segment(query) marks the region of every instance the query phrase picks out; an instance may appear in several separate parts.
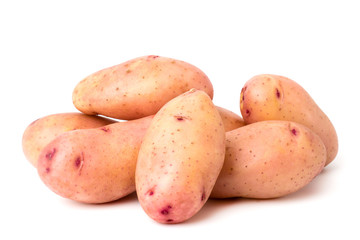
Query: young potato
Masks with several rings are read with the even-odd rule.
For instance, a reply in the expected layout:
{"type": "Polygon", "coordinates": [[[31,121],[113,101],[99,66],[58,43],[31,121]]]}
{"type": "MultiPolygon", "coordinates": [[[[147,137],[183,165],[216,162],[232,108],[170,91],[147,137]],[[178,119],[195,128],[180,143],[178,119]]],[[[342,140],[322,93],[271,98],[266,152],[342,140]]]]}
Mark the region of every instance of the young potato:
{"type": "Polygon", "coordinates": [[[28,161],[35,167],[36,167],[41,150],[49,143],[59,135],[65,132],[74,130],[78,129],[82,129],[95,128],[110,124],[117,122],[116,121],[98,116],[91,116],[80,113],[57,113],[59,114],[54,114],[43,117],[33,122],[25,129],[22,140],[22,146],[24,154],[28,161]]]}
{"type": "Polygon", "coordinates": [[[224,165],[211,194],[211,197],[216,198],[242,197],[263,199],[280,197],[294,192],[300,189],[309,183],[323,169],[326,159],[326,149],[320,137],[303,125],[293,122],[272,120],[253,123],[226,133],[226,153],[224,165]]]}
{"type": "Polygon", "coordinates": [[[64,133],[56,138],[45,147],[41,153],[38,163],[38,173],[43,182],[53,191],[62,197],[85,203],[100,203],[109,202],[120,198],[132,193],[135,189],[135,170],[138,153],[142,139],[152,119],[152,115],[148,117],[131,121],[114,123],[100,128],[76,130],[64,133]]]}
{"type": "Polygon", "coordinates": [[[291,79],[282,76],[267,74],[262,74],[254,77],[247,82],[242,89],[240,100],[240,107],[243,118],[247,124],[266,120],[285,120],[297,122],[306,126],[320,136],[326,147],[327,151],[327,160],[325,165],[328,165],[336,157],[338,150],[338,138],[334,127],[329,119],[314,101],[308,93],[301,86],[291,79]]]}
{"type": "Polygon", "coordinates": [[[185,221],[197,213],[207,201],[223,164],[225,151],[225,132],[220,115],[208,95],[203,92],[193,89],[169,101],[155,116],[144,138],[139,153],[135,177],[137,195],[142,207],[151,218],[160,223],[177,223],[185,221]]]}
{"type": "Polygon", "coordinates": [[[230,131],[240,127],[245,126],[245,123],[242,117],[227,109],[217,106],[216,107],[222,119],[226,133],[228,131],[230,131]]]}
{"type": "Polygon", "coordinates": [[[201,70],[190,64],[182,61],[164,57],[150,55],[136,58],[115,66],[104,69],[92,74],[81,81],[75,88],[73,92],[73,102],[76,108],[82,112],[88,114],[99,114],[114,118],[127,120],[139,118],[155,114],[166,102],[192,88],[196,88],[205,91],[212,99],[213,93],[213,87],[209,79],[201,70]]]}

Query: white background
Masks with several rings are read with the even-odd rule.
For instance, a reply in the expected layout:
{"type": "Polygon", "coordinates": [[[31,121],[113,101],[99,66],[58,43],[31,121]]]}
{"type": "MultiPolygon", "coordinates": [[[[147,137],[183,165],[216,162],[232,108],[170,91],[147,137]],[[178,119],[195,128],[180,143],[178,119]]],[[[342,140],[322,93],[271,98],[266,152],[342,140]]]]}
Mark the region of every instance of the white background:
{"type": "Polygon", "coordinates": [[[1,158],[0,239],[120,239],[134,237],[145,239],[206,239],[210,237],[226,239],[292,239],[338,238],[359,239],[359,170],[360,165],[359,148],[359,116],[360,24],[360,9],[355,1],[193,1],[25,1],[13,1],[0,2],[0,48],[1,158]],[[252,76],[262,73],[272,73],[286,76],[296,81],[306,89],[334,124],[338,134],[340,146],[338,156],[314,181],[298,192],[282,198],[271,200],[249,200],[245,199],[209,200],[202,210],[190,220],[182,224],[164,225],[154,222],[143,212],[134,194],[113,203],[98,205],[85,205],[61,198],[46,188],[39,178],[35,169],[27,161],[22,153],[21,142],[23,131],[34,119],[55,113],[77,111],[72,104],[72,90],[82,78],[100,69],[124,62],[130,59],[149,54],[160,55],[186,61],[202,69],[212,81],[215,91],[214,102],[239,114],[239,97],[242,86],[252,76]]]}

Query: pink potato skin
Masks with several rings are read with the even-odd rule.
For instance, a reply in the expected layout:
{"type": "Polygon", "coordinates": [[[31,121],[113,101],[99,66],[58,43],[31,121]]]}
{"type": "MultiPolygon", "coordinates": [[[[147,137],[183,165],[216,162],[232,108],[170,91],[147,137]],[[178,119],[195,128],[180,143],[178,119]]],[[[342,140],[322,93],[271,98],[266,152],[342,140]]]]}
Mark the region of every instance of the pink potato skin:
{"type": "Polygon", "coordinates": [[[198,68],[186,62],[165,57],[150,55],[136,58],[120,64],[101,70],[90,75],[77,84],[73,92],[73,102],[76,108],[82,112],[90,115],[97,114],[124,120],[135,119],[155,114],[164,104],[173,98],[193,88],[205,91],[212,99],[213,95],[213,87],[208,77],[198,68]]]}
{"type": "Polygon", "coordinates": [[[93,116],[87,115],[80,113],[58,113],[43,117],[35,121],[28,125],[23,134],[22,141],[22,146],[24,154],[27,160],[35,167],[37,166],[38,159],[41,151],[45,146],[62,133],[78,129],[84,129],[95,128],[103,126],[110,124],[117,122],[116,121],[106,118],[98,116],[93,116]]]}
{"type": "Polygon", "coordinates": [[[338,151],[338,138],[335,129],[333,125],[325,113],[318,106],[307,92],[299,84],[292,80],[282,76],[270,74],[261,74],[254,77],[247,81],[242,89],[240,99],[240,110],[246,124],[267,120],[285,120],[297,122],[306,126],[320,136],[326,147],[327,151],[327,160],[325,166],[332,162],[336,156],[338,151]]]}
{"type": "Polygon", "coordinates": [[[135,189],[135,170],[138,153],[142,139],[151,121],[153,116],[149,116],[141,119],[125,122],[119,122],[102,127],[93,129],[76,130],[64,133],[56,138],[45,147],[41,153],[38,163],[38,173],[42,181],[54,192],[62,197],[85,203],[103,203],[113,201],[132,193],[135,189]]]}
{"type": "Polygon", "coordinates": [[[303,125],[294,122],[270,120],[250,124],[226,133],[226,153],[224,165],[211,194],[211,198],[218,198],[241,197],[263,199],[281,197],[297,191],[305,186],[320,173],[324,166],[326,159],[326,150],[324,145],[319,136],[303,125]]]}
{"type": "Polygon", "coordinates": [[[225,132],[221,118],[210,98],[203,91],[190,90],[167,103],[155,116],[147,132],[140,149],[135,176],[137,196],[143,209],[152,219],[160,223],[178,223],[186,221],[197,213],[207,201],[224,161],[225,147],[225,132]]]}

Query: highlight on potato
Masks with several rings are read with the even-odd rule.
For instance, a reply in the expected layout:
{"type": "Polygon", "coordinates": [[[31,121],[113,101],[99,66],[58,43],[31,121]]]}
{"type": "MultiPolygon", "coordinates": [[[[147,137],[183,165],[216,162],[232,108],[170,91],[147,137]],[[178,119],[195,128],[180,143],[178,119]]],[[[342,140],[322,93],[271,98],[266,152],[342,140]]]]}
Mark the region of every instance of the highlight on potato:
{"type": "MultiPolygon", "coordinates": [[[[309,185],[336,156],[338,151],[338,141],[335,129],[328,117],[300,84],[286,77],[272,74],[259,74],[245,82],[240,92],[240,115],[215,104],[213,100],[214,88],[206,74],[192,64],[180,60],[148,54],[92,73],[76,84],[72,96],[74,107],[81,112],[53,114],[43,117],[27,126],[22,137],[22,145],[25,158],[35,167],[40,178],[47,187],[59,196],[78,202],[96,204],[114,201],[135,192],[141,207],[150,218],[160,223],[171,224],[187,221],[203,209],[209,198],[237,198],[264,199],[284,197],[309,185]]],[[[235,107],[239,107],[237,99],[235,107]]]]}

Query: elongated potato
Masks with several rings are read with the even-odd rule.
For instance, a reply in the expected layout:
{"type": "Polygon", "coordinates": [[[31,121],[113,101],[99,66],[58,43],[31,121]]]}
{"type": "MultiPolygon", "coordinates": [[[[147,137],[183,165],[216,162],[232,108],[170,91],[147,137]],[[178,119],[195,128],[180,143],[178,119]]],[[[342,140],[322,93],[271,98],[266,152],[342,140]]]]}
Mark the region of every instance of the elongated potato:
{"type": "Polygon", "coordinates": [[[192,89],[167,103],[155,116],[147,132],[140,149],[136,170],[136,189],[141,206],[150,217],[159,223],[177,223],[185,221],[197,213],[207,201],[224,161],[225,147],[225,132],[220,115],[208,95],[203,92],[192,89]]]}
{"type": "Polygon", "coordinates": [[[230,131],[240,127],[245,126],[245,123],[242,117],[231,111],[227,109],[217,106],[216,107],[222,119],[226,133],[228,131],[230,131]]]}
{"type": "Polygon", "coordinates": [[[209,79],[201,70],[190,64],[185,62],[169,58],[151,55],[133,59],[118,65],[104,69],[92,74],[81,81],[75,88],[73,92],[73,102],[76,108],[82,112],[90,115],[99,114],[115,118],[128,120],[135,119],[155,114],[166,102],[192,88],[196,88],[205,91],[212,99],[213,93],[213,88],[209,79]]]}
{"type": "Polygon", "coordinates": [[[241,92],[240,103],[240,107],[242,115],[246,123],[252,123],[267,120],[285,120],[297,122],[306,126],[320,136],[326,147],[327,151],[327,158],[326,165],[333,161],[337,154],[338,150],[338,138],[334,127],[329,119],[314,101],[308,93],[301,86],[291,79],[282,76],[267,74],[262,74],[254,77],[245,84],[241,92]]]}
{"type": "Polygon", "coordinates": [[[40,155],[38,166],[38,172],[41,179],[49,188],[60,196],[81,202],[90,203],[100,203],[109,202],[120,198],[132,193],[135,189],[135,170],[138,153],[142,139],[152,119],[152,116],[140,119],[126,122],[121,122],[115,123],[94,129],[88,129],[76,130],[64,133],[57,137],[44,148],[40,155]]]}
{"type": "Polygon", "coordinates": [[[116,121],[98,116],[91,116],[80,113],[57,113],[59,114],[54,114],[43,117],[37,120],[32,123],[25,129],[22,140],[22,146],[25,156],[30,163],[35,167],[37,167],[38,158],[42,149],[49,143],[59,135],[65,132],[74,130],[78,129],[82,129],[95,128],[110,124],[117,122],[116,121]]]}
{"type": "Polygon", "coordinates": [[[309,183],[323,169],[326,159],[326,149],[320,137],[303,125],[293,122],[272,120],[253,123],[226,133],[226,153],[224,165],[211,194],[213,198],[243,197],[252,198],[274,198],[284,196],[300,189],[309,183]]]}

